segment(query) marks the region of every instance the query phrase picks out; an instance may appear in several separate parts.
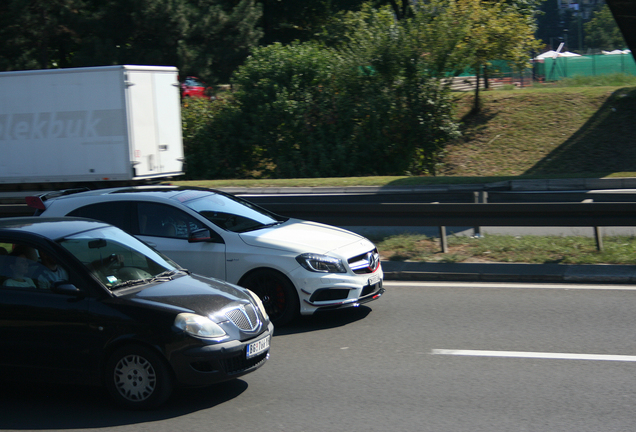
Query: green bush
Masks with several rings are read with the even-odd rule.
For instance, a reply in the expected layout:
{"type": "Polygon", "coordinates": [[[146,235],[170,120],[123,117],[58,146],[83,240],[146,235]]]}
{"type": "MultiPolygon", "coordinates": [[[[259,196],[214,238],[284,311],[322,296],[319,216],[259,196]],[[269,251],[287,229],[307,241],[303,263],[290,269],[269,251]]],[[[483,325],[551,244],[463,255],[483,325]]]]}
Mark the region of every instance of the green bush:
{"type": "Polygon", "coordinates": [[[434,173],[445,143],[458,135],[458,126],[453,120],[449,89],[428,74],[432,67],[421,53],[421,47],[411,43],[408,32],[395,24],[385,12],[376,12],[368,26],[362,23],[346,44],[330,48],[316,43],[296,43],[286,46],[275,44],[257,49],[233,77],[234,92],[230,98],[212,102],[204,107],[184,106],[184,114],[187,171],[189,178],[243,178],[250,177],[299,178],[434,173]],[[193,120],[192,116],[202,116],[205,120],[193,120]]]}
{"type": "Polygon", "coordinates": [[[193,179],[244,178],[255,168],[259,158],[254,154],[251,141],[245,137],[250,137],[252,133],[248,128],[249,124],[243,124],[242,119],[243,114],[232,101],[232,96],[212,101],[201,99],[187,100],[182,104],[183,135],[186,178],[193,179]]]}

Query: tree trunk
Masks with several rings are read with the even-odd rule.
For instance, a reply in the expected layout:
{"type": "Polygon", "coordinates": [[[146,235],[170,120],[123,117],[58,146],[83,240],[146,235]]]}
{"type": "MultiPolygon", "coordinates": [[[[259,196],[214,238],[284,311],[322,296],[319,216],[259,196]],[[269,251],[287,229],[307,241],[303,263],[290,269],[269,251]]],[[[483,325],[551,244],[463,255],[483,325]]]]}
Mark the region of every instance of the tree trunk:
{"type": "Polygon", "coordinates": [[[481,66],[476,68],[476,79],[475,94],[473,107],[471,111],[471,114],[478,114],[481,108],[480,97],[480,72],[481,66]]]}
{"type": "Polygon", "coordinates": [[[402,0],[401,5],[398,4],[396,0],[390,0],[389,2],[391,5],[393,9],[396,16],[396,19],[399,21],[403,19],[409,15],[409,13],[410,5],[409,0],[402,0]]]}
{"type": "Polygon", "coordinates": [[[488,67],[486,66],[484,66],[483,73],[484,82],[484,86],[485,90],[488,90],[489,88],[489,82],[488,71],[488,67]]]}

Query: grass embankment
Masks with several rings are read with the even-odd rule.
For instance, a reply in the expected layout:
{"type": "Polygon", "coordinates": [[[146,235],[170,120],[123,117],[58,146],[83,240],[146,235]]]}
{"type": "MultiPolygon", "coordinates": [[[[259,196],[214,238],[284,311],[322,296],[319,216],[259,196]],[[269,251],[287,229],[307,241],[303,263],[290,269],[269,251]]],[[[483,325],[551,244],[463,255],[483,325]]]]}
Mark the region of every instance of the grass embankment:
{"type": "MultiPolygon", "coordinates": [[[[482,92],[483,110],[478,116],[464,116],[472,104],[472,93],[458,94],[458,116],[463,116],[463,137],[448,146],[444,165],[438,177],[410,177],[406,176],[351,178],[193,181],[174,183],[214,187],[373,186],[433,184],[484,183],[513,179],[636,177],[636,77],[614,76],[602,78],[567,80],[556,85],[527,88],[519,90],[501,90],[482,92]]],[[[438,240],[415,235],[374,239],[384,259],[447,262],[511,262],[579,264],[636,264],[636,238],[604,238],[604,251],[598,252],[593,238],[577,237],[500,236],[491,234],[478,239],[462,236],[449,236],[449,253],[441,254],[438,240]]]]}
{"type": "Polygon", "coordinates": [[[526,236],[488,235],[478,238],[463,236],[448,236],[448,253],[441,253],[440,239],[427,237],[423,235],[410,235],[406,234],[374,239],[383,260],[427,262],[460,262],[473,263],[478,262],[521,263],[540,264],[547,263],[570,264],[636,264],[636,238],[623,236],[603,238],[603,251],[597,251],[595,238],[578,236],[561,237],[555,236],[526,236]]]}
{"type": "MultiPolygon", "coordinates": [[[[558,88],[550,87],[508,91],[496,91],[486,92],[483,97],[484,107],[480,115],[464,118],[464,137],[448,147],[442,175],[476,177],[482,176],[589,177],[633,176],[636,168],[636,87],[618,87],[596,86],[558,88]]],[[[460,109],[466,110],[470,98],[463,96],[460,101],[460,109]]]]}

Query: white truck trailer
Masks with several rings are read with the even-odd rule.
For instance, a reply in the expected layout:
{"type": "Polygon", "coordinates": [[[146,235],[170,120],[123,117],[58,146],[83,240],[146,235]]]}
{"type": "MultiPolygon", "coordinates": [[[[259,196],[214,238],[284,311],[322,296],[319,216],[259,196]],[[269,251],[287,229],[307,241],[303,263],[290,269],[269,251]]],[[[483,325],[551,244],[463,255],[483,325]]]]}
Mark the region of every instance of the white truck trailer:
{"type": "Polygon", "coordinates": [[[108,186],[117,182],[137,181],[166,178],[183,174],[183,151],[178,72],[174,66],[115,66],[6,72],[0,73],[0,188],[19,190],[39,185],[39,189],[58,188],[64,185],[93,184],[108,186]]]}

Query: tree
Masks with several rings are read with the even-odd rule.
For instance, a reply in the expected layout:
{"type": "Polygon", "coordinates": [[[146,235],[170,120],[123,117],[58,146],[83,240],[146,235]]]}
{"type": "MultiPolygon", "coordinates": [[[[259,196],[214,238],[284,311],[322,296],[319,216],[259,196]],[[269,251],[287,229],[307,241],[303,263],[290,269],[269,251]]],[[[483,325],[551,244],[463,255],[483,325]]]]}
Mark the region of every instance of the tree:
{"type": "MultiPolygon", "coordinates": [[[[376,10],[366,6],[362,11],[344,13],[335,19],[347,23],[331,48],[316,42],[276,44],[256,49],[234,76],[233,82],[238,89],[231,99],[217,102],[223,106],[215,113],[206,128],[200,128],[188,145],[187,159],[201,169],[197,174],[207,178],[227,176],[229,169],[239,169],[243,176],[254,175],[265,177],[309,177],[435,173],[446,142],[458,135],[458,126],[452,117],[453,106],[449,88],[433,72],[445,56],[426,41],[441,39],[441,35],[428,38],[425,29],[411,26],[411,19],[396,21],[390,8],[376,10]],[[201,160],[217,162],[200,164],[201,160]]],[[[434,23],[429,23],[428,30],[434,30],[434,23]]]]}
{"type": "Polygon", "coordinates": [[[98,0],[86,0],[90,14],[87,19],[77,31],[81,37],[79,45],[71,60],[72,66],[91,66],[121,64],[161,65],[179,65],[178,48],[185,37],[188,26],[183,0],[112,0],[105,2],[98,0]]]}
{"type": "Polygon", "coordinates": [[[525,16],[532,17],[536,17],[540,10],[541,5],[546,1],[544,0],[506,0],[505,3],[514,8],[518,12],[525,16]]]}
{"type": "Polygon", "coordinates": [[[477,78],[475,90],[474,106],[472,112],[477,113],[481,108],[481,102],[479,96],[480,78],[492,60],[504,60],[519,70],[523,70],[529,66],[530,53],[539,46],[533,35],[535,29],[532,17],[520,12],[516,6],[499,0],[488,2],[484,2],[480,0],[457,0],[450,1],[445,12],[435,20],[448,26],[448,19],[453,20],[461,30],[462,40],[458,42],[454,48],[460,55],[461,60],[458,66],[463,63],[473,71],[477,78]]]}
{"type": "Polygon", "coordinates": [[[412,5],[410,0],[400,0],[399,4],[397,0],[389,0],[388,3],[391,6],[396,19],[401,20],[406,18],[412,15],[412,5]]]}
{"type": "Polygon", "coordinates": [[[312,40],[321,29],[332,17],[340,12],[358,10],[366,0],[257,0],[263,6],[263,15],[260,25],[264,31],[264,35],[261,45],[265,46],[276,42],[287,44],[297,41],[305,42],[312,40]]]}
{"type": "Polygon", "coordinates": [[[594,12],[592,19],[584,25],[586,36],[585,40],[588,45],[593,48],[605,50],[624,49],[626,44],[621,32],[608,6],[604,5],[599,11],[594,12]]]}
{"type": "Polygon", "coordinates": [[[78,40],[77,27],[84,18],[82,11],[86,8],[83,0],[7,0],[0,5],[0,37],[3,42],[0,48],[0,70],[34,69],[70,66],[72,55],[77,46],[78,40]]]}
{"type": "Polygon", "coordinates": [[[175,65],[185,74],[197,75],[211,82],[228,80],[230,75],[247,56],[251,48],[258,45],[262,33],[257,24],[262,14],[260,5],[253,0],[6,0],[0,4],[0,35],[4,43],[0,47],[0,70],[28,69],[129,64],[175,65]]]}
{"type": "Polygon", "coordinates": [[[193,74],[211,82],[228,82],[232,73],[241,65],[252,49],[258,46],[263,34],[258,24],[262,16],[262,6],[254,0],[188,0],[189,5],[186,17],[189,27],[186,35],[178,50],[179,56],[179,68],[183,74],[193,74]]]}
{"type": "Polygon", "coordinates": [[[537,17],[537,29],[535,33],[536,38],[542,41],[551,49],[556,50],[560,42],[563,41],[563,28],[564,24],[561,18],[561,12],[559,8],[558,0],[546,0],[540,8],[541,13],[537,17]]]}

